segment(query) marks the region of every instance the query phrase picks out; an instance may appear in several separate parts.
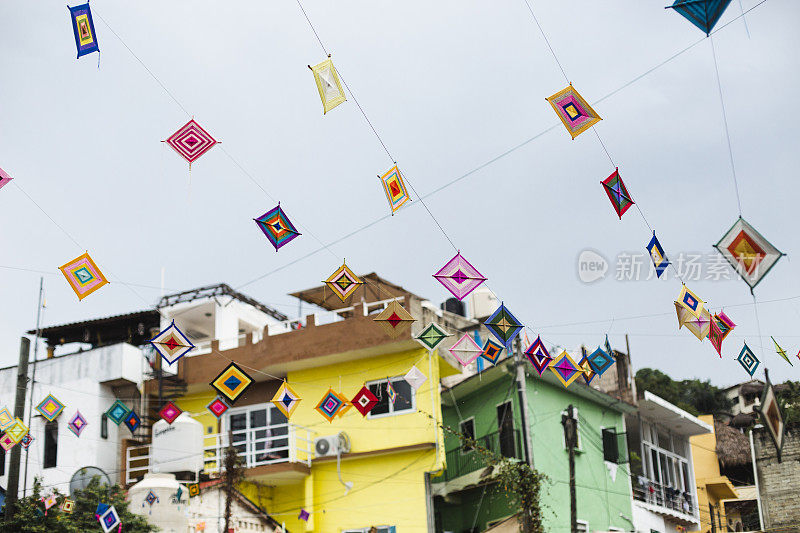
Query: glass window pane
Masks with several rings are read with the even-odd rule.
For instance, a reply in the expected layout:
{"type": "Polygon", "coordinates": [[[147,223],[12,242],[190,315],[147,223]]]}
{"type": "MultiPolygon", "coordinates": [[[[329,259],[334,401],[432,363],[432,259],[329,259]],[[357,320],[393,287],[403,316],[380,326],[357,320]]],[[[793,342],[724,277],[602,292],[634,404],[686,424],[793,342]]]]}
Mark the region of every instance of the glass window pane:
{"type": "Polygon", "coordinates": [[[237,431],[246,429],[247,419],[246,414],[242,413],[237,414],[233,414],[229,416],[229,426],[231,431],[237,431]]]}
{"type": "Polygon", "coordinates": [[[370,415],[374,416],[377,415],[389,413],[389,402],[386,389],[386,382],[382,382],[369,385],[370,390],[379,400],[370,412],[370,415]]]}
{"type": "Polygon", "coordinates": [[[267,424],[267,420],[266,409],[259,409],[250,411],[250,428],[254,428],[265,427],[267,424]]]}
{"type": "Polygon", "coordinates": [[[288,420],[284,414],[280,410],[273,406],[271,407],[269,412],[270,418],[270,426],[278,425],[287,424],[288,420]]]}
{"type": "Polygon", "coordinates": [[[397,394],[393,410],[394,412],[412,410],[412,401],[414,392],[408,382],[401,378],[397,380],[392,380],[392,386],[397,394]]]}

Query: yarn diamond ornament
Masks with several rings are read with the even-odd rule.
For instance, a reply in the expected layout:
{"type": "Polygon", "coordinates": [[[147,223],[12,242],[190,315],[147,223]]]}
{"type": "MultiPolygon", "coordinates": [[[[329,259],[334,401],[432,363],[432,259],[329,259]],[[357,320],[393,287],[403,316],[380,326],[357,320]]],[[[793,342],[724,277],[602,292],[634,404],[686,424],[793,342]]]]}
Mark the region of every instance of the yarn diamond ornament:
{"type": "Polygon", "coordinates": [[[282,247],[301,235],[296,228],[283,211],[279,202],[277,206],[254,220],[258,226],[274,247],[276,252],[282,247]]]}
{"type": "Polygon", "coordinates": [[[76,411],[76,413],[73,417],[68,424],[68,428],[76,437],[80,437],[85,428],[88,423],[86,419],[81,415],[80,411],[76,411]]]}
{"type": "Polygon", "coordinates": [[[748,223],[740,217],[718,243],[714,246],[752,290],[766,275],[784,254],[775,247],[748,223]]]}
{"type": "Polygon", "coordinates": [[[583,374],[582,370],[575,362],[567,352],[563,351],[553,362],[549,367],[564,387],[567,387],[583,374]]]}
{"type": "Polygon", "coordinates": [[[206,153],[217,144],[216,140],[193,119],[192,119],[164,141],[188,162],[190,170],[193,162],[206,153]]]}
{"type": "Polygon", "coordinates": [[[339,77],[330,57],[315,66],[308,66],[312,71],[319,94],[322,101],[324,114],[347,100],[339,77]]]}
{"type": "Polygon", "coordinates": [[[13,424],[6,429],[5,430],[5,435],[11,439],[15,444],[21,442],[25,435],[28,434],[29,429],[23,422],[20,418],[15,418],[13,424]]]}
{"type": "Polygon", "coordinates": [[[235,363],[231,362],[210,384],[214,388],[223,396],[231,402],[235,402],[254,381],[246,372],[235,363]]]}
{"type": "Polygon", "coordinates": [[[46,419],[51,422],[57,418],[62,412],[65,406],[56,398],[52,394],[48,394],[36,407],[36,410],[46,419]]]}
{"type": "Polygon", "coordinates": [[[173,364],[179,359],[196,347],[181,330],[176,325],[173,319],[172,323],[153,338],[148,341],[152,346],[169,365],[173,364]]]}
{"type": "Polygon", "coordinates": [[[298,407],[301,399],[297,393],[284,381],[272,399],[271,402],[289,419],[298,407]]]}
{"type": "Polygon", "coordinates": [[[396,338],[408,329],[412,323],[416,321],[413,317],[396,299],[387,304],[386,308],[373,318],[373,321],[380,325],[391,338],[396,338]]]}
{"type": "Polygon", "coordinates": [[[59,267],[59,268],[80,301],[103,286],[109,283],[99,268],[87,252],[59,267]]]}
{"type": "Polygon", "coordinates": [[[600,347],[598,347],[593,353],[588,356],[587,360],[596,374],[602,376],[615,362],[614,357],[600,347]]]}
{"type": "Polygon", "coordinates": [[[320,401],[315,408],[330,424],[347,402],[345,398],[332,389],[330,389],[320,401]]]}
{"type": "Polygon", "coordinates": [[[66,514],[70,514],[74,511],[75,501],[68,498],[65,498],[60,506],[60,510],[66,514]]]}
{"type": "Polygon", "coordinates": [[[751,377],[754,375],[760,363],[760,361],[745,342],[743,347],[737,359],[740,364],[751,377]]]}
{"type": "Polygon", "coordinates": [[[484,322],[484,326],[508,349],[511,343],[514,339],[522,330],[523,326],[505,306],[502,302],[495,312],[484,322]]]}
{"type": "Polygon", "coordinates": [[[786,362],[790,364],[790,366],[793,366],[786,353],[785,349],[780,346],[775,339],[771,335],[771,341],[772,339],[775,346],[776,352],[776,353],[782,357],[786,362]]]}
{"type": "Polygon", "coordinates": [[[551,363],[553,359],[542,342],[540,336],[537,336],[537,339],[525,350],[524,354],[532,365],[541,376],[551,363]]]}
{"type": "Polygon", "coordinates": [[[435,323],[429,323],[415,339],[426,348],[431,351],[436,350],[439,345],[448,337],[453,336],[435,323]]]}
{"type": "Polygon", "coordinates": [[[229,409],[229,405],[220,397],[215,397],[205,408],[219,420],[225,412],[229,409]]]}
{"type": "Polygon", "coordinates": [[[88,2],[85,4],[73,7],[68,7],[72,24],[77,51],[77,59],[90,53],[99,51],[91,10],[88,2]]]}
{"type": "Polygon", "coordinates": [[[29,432],[21,439],[20,444],[23,448],[27,449],[32,443],[34,439],[34,438],[29,432]]]}
{"type": "Polygon", "coordinates": [[[0,431],[5,431],[9,427],[14,424],[14,418],[9,411],[7,407],[0,410],[0,431]]]}
{"type": "Polygon", "coordinates": [[[351,401],[352,405],[365,417],[379,402],[379,399],[364,385],[356,394],[351,401]]]}
{"type": "Polygon", "coordinates": [[[171,425],[182,413],[183,411],[172,402],[170,401],[163,406],[159,412],[159,416],[169,424],[171,425]]]}
{"type": "Polygon", "coordinates": [[[497,363],[501,356],[504,348],[502,345],[490,338],[484,343],[483,350],[481,355],[484,359],[493,364],[493,365],[497,363]]]}
{"type": "Polygon", "coordinates": [[[470,334],[466,333],[449,349],[450,353],[464,366],[469,365],[479,357],[483,351],[481,347],[477,344],[470,334]]]}
{"type": "Polygon", "coordinates": [[[0,189],[1,189],[10,182],[13,178],[0,168],[0,189]]]}
{"type": "Polygon", "coordinates": [[[678,299],[676,303],[683,307],[687,311],[694,316],[699,318],[703,314],[704,306],[704,302],[684,285],[683,285],[678,299]]]}
{"type": "Polygon", "coordinates": [[[200,494],[200,490],[199,483],[193,483],[188,485],[188,492],[190,497],[195,497],[199,495],[200,494]]]}
{"type": "Polygon", "coordinates": [[[666,7],[673,9],[699,29],[709,35],[716,24],[729,4],[731,0],[675,0],[672,5],[666,7]]]}
{"type": "Polygon", "coordinates": [[[687,329],[701,341],[708,336],[711,328],[711,318],[709,313],[704,307],[699,316],[695,316],[682,305],[678,302],[675,302],[675,306],[679,324],[679,329],[685,326],[687,329]]]}
{"type": "Polygon", "coordinates": [[[110,420],[118,426],[124,421],[131,410],[120,400],[116,400],[109,409],[105,413],[108,419],[110,420]]]}
{"type": "Polygon", "coordinates": [[[116,510],[114,506],[110,506],[100,517],[99,520],[104,533],[110,533],[116,528],[120,527],[122,523],[116,510]]]}
{"type": "Polygon", "coordinates": [[[11,437],[4,433],[0,439],[0,447],[2,447],[4,451],[8,452],[17,444],[11,437]]]}
{"type": "Polygon", "coordinates": [[[342,266],[337,269],[330,277],[323,282],[339,297],[342,302],[345,302],[364,282],[360,280],[344,262],[342,266]]]}
{"type": "Polygon", "coordinates": [[[462,300],[479,286],[487,279],[470,263],[459,252],[443,266],[437,273],[433,275],[440,283],[458,299],[462,300]]]}
{"type": "Polygon", "coordinates": [[[573,139],[602,119],[588,103],[571,84],[569,86],[546,99],[550,104],[573,139]]]}
{"type": "Polygon", "coordinates": [[[607,195],[619,218],[635,203],[632,199],[617,169],[607,178],[601,182],[607,195]]]}
{"type": "Polygon", "coordinates": [[[654,231],[651,239],[646,248],[654,266],[657,276],[660,277],[670,264],[660,243],[658,240],[654,231]]]}
{"type": "Polygon", "coordinates": [[[586,349],[582,347],[582,357],[578,363],[578,367],[582,370],[582,377],[588,386],[597,374],[594,370],[589,362],[588,357],[588,353],[586,349]]]}
{"type": "Polygon", "coordinates": [[[141,425],[141,421],[138,415],[132,410],[131,410],[125,418],[124,423],[131,433],[135,433],[135,432],[139,427],[141,425]]]}
{"type": "Polygon", "coordinates": [[[414,391],[417,391],[427,380],[427,376],[424,375],[416,366],[412,366],[408,373],[404,376],[405,381],[411,386],[414,391]]]}
{"type": "Polygon", "coordinates": [[[392,212],[392,215],[411,199],[401,174],[396,164],[391,169],[379,177],[392,212]]]}

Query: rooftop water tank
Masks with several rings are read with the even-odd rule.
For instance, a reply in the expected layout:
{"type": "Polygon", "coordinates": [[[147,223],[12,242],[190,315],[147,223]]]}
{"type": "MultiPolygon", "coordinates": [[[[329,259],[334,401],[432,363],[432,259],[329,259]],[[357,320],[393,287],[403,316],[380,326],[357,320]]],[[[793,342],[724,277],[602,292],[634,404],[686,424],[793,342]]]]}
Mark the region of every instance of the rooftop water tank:
{"type": "Polygon", "coordinates": [[[187,514],[189,496],[187,488],[179,483],[173,474],[147,473],[143,479],[128,490],[127,498],[130,503],[129,509],[132,513],[144,516],[149,523],[158,526],[163,533],[185,533],[189,527],[189,520],[187,514]],[[151,504],[145,500],[151,491],[158,498],[151,504]],[[181,491],[180,499],[176,498],[179,487],[181,491]]]}
{"type": "Polygon", "coordinates": [[[160,420],[154,423],[151,450],[151,472],[190,472],[195,473],[203,468],[203,426],[184,412],[170,425],[165,420],[160,420]]]}

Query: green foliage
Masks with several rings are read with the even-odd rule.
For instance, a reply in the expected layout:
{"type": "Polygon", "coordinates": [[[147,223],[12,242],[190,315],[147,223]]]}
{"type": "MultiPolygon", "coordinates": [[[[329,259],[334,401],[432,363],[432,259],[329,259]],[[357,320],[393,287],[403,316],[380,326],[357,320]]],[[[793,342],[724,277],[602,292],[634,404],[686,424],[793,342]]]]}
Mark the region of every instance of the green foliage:
{"type": "Polygon", "coordinates": [[[786,428],[796,428],[800,427],[800,382],[786,381],[776,392],[776,398],[781,408],[783,415],[786,428]]]}
{"type": "Polygon", "coordinates": [[[109,486],[99,482],[96,476],[84,490],[78,491],[69,498],[75,501],[74,512],[69,514],[63,512],[58,508],[65,497],[57,490],[51,492],[58,494],[59,504],[50,508],[44,517],[44,506],[40,498],[50,494],[50,491],[44,492],[39,479],[34,480],[33,494],[16,502],[14,515],[11,520],[0,523],[0,533],[81,533],[89,531],[103,531],[94,514],[98,504],[102,502],[114,506],[118,513],[122,522],[122,533],[152,533],[159,529],[150,525],[144,517],[130,513],[123,489],[117,485],[109,486]]]}
{"type": "Polygon", "coordinates": [[[646,390],[660,397],[694,415],[728,412],[732,403],[725,397],[723,390],[711,384],[709,380],[701,381],[696,379],[677,381],[672,380],[669,376],[656,369],[645,368],[638,370],[635,376],[637,390],[641,393],[646,390]]]}

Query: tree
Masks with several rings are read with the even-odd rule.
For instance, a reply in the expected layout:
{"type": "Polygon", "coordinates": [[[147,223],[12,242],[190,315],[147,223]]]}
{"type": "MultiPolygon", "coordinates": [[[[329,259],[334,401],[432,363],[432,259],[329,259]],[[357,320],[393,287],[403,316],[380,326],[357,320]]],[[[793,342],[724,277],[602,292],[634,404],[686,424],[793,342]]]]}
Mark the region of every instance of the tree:
{"type": "Polygon", "coordinates": [[[656,369],[645,368],[638,370],[635,376],[637,391],[649,391],[678,407],[694,415],[720,413],[729,412],[732,403],[725,395],[723,390],[711,384],[709,380],[701,381],[697,379],[675,381],[667,375],[656,369]]]}
{"type": "Polygon", "coordinates": [[[243,461],[238,455],[236,448],[233,444],[232,434],[229,432],[229,444],[225,451],[223,462],[225,470],[224,479],[225,505],[224,518],[225,522],[224,531],[230,531],[231,507],[237,485],[244,479],[243,461]]]}
{"type": "Polygon", "coordinates": [[[783,415],[786,428],[795,428],[800,427],[800,382],[787,381],[779,387],[776,387],[776,398],[781,408],[783,415]]]}
{"type": "Polygon", "coordinates": [[[13,518],[0,524],[0,533],[82,533],[88,531],[102,531],[94,513],[99,502],[114,506],[122,522],[122,533],[152,533],[158,530],[155,526],[150,525],[144,517],[131,513],[128,509],[129,504],[126,500],[124,490],[117,485],[103,485],[96,476],[85,489],[77,491],[69,498],[76,502],[72,514],[63,513],[58,507],[65,497],[58,490],[44,491],[39,478],[34,481],[33,494],[17,501],[13,518]],[[58,495],[59,504],[50,508],[45,516],[41,498],[52,492],[58,495]]]}

